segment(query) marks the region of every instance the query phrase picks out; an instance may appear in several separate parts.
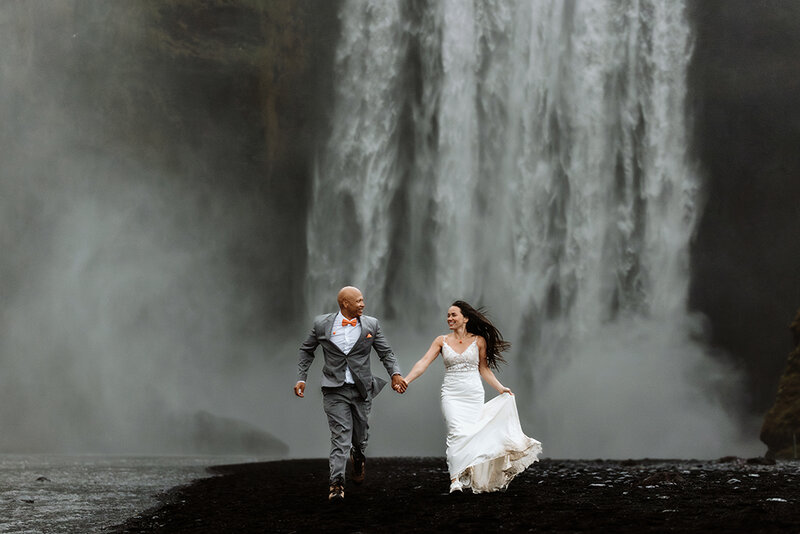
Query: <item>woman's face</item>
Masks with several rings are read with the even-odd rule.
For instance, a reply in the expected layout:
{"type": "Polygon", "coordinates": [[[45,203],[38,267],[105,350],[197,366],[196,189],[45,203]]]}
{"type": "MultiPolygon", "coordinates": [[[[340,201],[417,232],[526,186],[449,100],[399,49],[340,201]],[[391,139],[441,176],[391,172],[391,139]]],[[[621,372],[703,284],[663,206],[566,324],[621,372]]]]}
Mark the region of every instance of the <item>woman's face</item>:
{"type": "Polygon", "coordinates": [[[457,306],[451,306],[447,312],[447,322],[449,329],[456,330],[462,326],[464,326],[468,320],[468,319],[463,316],[461,309],[457,306]]]}

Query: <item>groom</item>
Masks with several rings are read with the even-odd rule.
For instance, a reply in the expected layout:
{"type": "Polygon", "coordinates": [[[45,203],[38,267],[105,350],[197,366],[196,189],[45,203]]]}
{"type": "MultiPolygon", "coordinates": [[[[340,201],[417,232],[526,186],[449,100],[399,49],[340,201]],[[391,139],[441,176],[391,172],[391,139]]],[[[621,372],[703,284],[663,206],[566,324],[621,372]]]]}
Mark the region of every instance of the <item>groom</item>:
{"type": "Polygon", "coordinates": [[[341,289],[337,296],[340,311],[316,317],[310,335],[300,348],[298,366],[298,381],[294,387],[295,395],[303,398],[309,368],[314,359],[316,346],[322,345],[324,358],[322,383],[323,403],[331,433],[330,470],[330,485],[329,500],[338,501],[344,498],[345,469],[348,455],[353,459],[353,482],[362,483],[365,475],[365,453],[368,437],[368,418],[373,398],[386,385],[385,381],[372,375],[370,368],[370,352],[374,349],[392,379],[392,388],[399,393],[403,393],[407,386],[402,377],[392,350],[382,334],[378,320],[372,317],[362,315],[365,306],[362,294],[357,288],[348,286],[341,289]]]}

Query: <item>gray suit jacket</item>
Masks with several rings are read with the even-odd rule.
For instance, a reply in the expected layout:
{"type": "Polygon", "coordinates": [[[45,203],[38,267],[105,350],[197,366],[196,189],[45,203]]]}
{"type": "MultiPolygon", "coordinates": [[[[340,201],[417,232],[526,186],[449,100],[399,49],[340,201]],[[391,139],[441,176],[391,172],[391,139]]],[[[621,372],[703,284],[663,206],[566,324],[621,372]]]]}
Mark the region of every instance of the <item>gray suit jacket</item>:
{"type": "Polygon", "coordinates": [[[316,317],[310,335],[300,348],[298,366],[298,380],[306,381],[309,368],[314,359],[317,346],[322,345],[324,358],[322,387],[337,387],[344,384],[345,368],[349,366],[356,386],[363,397],[368,400],[377,395],[385,385],[386,381],[373,376],[370,369],[370,351],[374,349],[390,376],[401,373],[392,350],[383,335],[378,320],[373,317],[362,315],[360,319],[362,333],[347,356],[330,340],[337,312],[316,317]]]}

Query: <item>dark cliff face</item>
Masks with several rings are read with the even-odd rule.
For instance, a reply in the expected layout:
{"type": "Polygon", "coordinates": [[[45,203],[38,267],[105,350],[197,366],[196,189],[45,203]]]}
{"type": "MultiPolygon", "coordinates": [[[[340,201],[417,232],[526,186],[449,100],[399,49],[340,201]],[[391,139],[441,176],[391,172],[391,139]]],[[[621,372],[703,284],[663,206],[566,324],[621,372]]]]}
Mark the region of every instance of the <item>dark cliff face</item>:
{"type": "Polygon", "coordinates": [[[800,299],[800,116],[800,4],[792,1],[696,0],[691,5],[690,14],[695,27],[696,40],[690,79],[691,102],[694,119],[694,145],[707,186],[705,208],[692,249],[691,305],[710,317],[713,342],[734,357],[747,372],[751,390],[750,409],[762,413],[771,403],[790,342],[785,330],[800,299]]]}
{"type": "Polygon", "coordinates": [[[90,127],[90,133],[79,138],[84,147],[170,174],[170,179],[185,182],[189,187],[207,191],[208,199],[236,197],[224,207],[242,203],[235,235],[226,245],[239,292],[255,296],[250,300],[252,329],[273,318],[290,320],[301,313],[305,263],[305,213],[315,144],[325,135],[325,114],[338,27],[338,1],[247,1],[145,0],[121,3],[78,2],[70,14],[76,37],[66,59],[68,90],[64,98],[68,107],[80,102],[82,118],[90,127]]]}
{"type": "Polygon", "coordinates": [[[172,441],[160,430],[189,417],[182,408],[194,410],[188,373],[241,384],[243,362],[251,353],[257,364],[275,357],[269,346],[303,311],[306,206],[317,136],[326,137],[325,112],[338,27],[338,1],[135,0],[118,2],[32,0],[4,2],[0,9],[0,155],[0,242],[5,258],[0,264],[0,365],[0,423],[15,430],[0,437],[0,451],[58,450],[192,450],[203,439],[220,452],[239,446],[216,437],[231,425],[221,420],[204,421],[199,432],[190,418],[182,438],[172,441]]]}
{"type": "Polygon", "coordinates": [[[778,384],[777,393],[774,403],[765,416],[760,435],[761,439],[768,447],[767,455],[771,457],[790,458],[797,458],[797,439],[800,432],[800,310],[790,327],[795,345],[795,350],[789,354],[783,373],[778,384]]]}

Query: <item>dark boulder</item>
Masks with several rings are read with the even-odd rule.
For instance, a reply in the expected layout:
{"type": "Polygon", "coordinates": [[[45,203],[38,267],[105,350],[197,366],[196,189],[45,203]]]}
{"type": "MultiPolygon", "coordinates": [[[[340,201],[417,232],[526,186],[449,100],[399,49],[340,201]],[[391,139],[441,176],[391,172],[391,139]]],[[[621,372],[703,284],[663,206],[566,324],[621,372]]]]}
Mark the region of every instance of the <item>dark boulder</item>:
{"type": "Polygon", "coordinates": [[[795,349],[789,354],[785,369],[779,381],[777,394],[773,405],[766,415],[761,430],[760,438],[768,447],[767,458],[796,458],[796,441],[800,440],[800,310],[796,316],[790,327],[795,344],[795,349]]]}
{"type": "Polygon", "coordinates": [[[172,444],[172,449],[183,454],[239,454],[278,457],[288,455],[289,449],[286,444],[266,431],[239,419],[218,416],[205,411],[199,411],[194,413],[169,418],[169,440],[172,444]]]}

